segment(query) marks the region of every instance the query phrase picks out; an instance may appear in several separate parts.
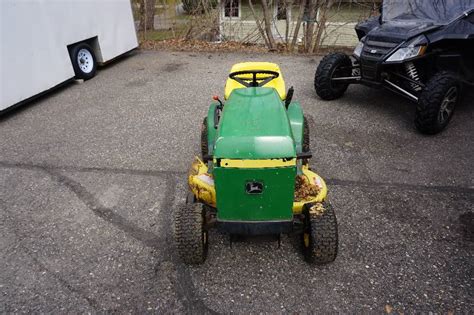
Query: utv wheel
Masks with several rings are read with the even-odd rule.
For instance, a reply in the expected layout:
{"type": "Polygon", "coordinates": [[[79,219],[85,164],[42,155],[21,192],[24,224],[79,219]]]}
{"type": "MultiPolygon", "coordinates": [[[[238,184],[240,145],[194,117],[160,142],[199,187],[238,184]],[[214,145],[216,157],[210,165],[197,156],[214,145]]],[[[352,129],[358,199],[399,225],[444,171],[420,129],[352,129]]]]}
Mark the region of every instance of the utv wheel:
{"type": "Polygon", "coordinates": [[[205,117],[202,124],[201,129],[201,157],[204,159],[205,156],[208,155],[208,130],[207,117],[205,117]]]}
{"type": "Polygon", "coordinates": [[[76,78],[86,80],[90,79],[95,76],[97,67],[96,57],[95,56],[92,48],[88,44],[84,43],[81,43],[74,46],[71,51],[71,59],[76,78]]]}
{"type": "Polygon", "coordinates": [[[334,261],[337,255],[338,247],[338,235],[337,220],[332,207],[329,203],[325,202],[324,203],[308,204],[302,209],[305,216],[305,229],[302,238],[304,255],[307,262],[313,263],[319,265],[323,265],[334,261]],[[317,208],[311,209],[314,205],[317,208]]]}
{"type": "MultiPolygon", "coordinates": [[[[188,200],[186,203],[179,206],[175,215],[175,238],[179,255],[184,262],[188,264],[200,264],[204,262],[207,256],[208,242],[208,234],[204,227],[204,208],[202,204],[188,200]]],[[[191,199],[195,199],[193,195],[191,199]]]]}
{"type": "Polygon", "coordinates": [[[340,53],[332,53],[323,58],[317,68],[314,81],[314,85],[317,95],[324,100],[333,100],[341,97],[347,89],[349,84],[341,81],[333,81],[333,78],[342,77],[350,77],[352,74],[352,61],[346,54],[340,53]]]}
{"type": "Polygon", "coordinates": [[[415,126],[421,133],[428,134],[435,134],[443,130],[448,124],[451,119],[455,109],[455,107],[460,98],[460,86],[459,82],[451,72],[443,71],[434,75],[427,83],[420,96],[416,110],[415,121],[415,126]]]}

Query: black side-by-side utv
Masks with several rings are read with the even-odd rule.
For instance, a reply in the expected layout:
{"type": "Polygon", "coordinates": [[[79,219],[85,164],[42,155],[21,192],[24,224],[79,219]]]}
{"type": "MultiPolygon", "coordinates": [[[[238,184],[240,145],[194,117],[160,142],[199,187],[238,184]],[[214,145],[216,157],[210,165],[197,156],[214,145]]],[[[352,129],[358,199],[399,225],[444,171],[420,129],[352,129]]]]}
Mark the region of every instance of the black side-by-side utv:
{"type": "Polygon", "coordinates": [[[324,57],[317,68],[314,83],[317,95],[325,100],[337,99],[344,94],[349,84],[359,83],[374,87],[383,87],[402,95],[417,103],[415,119],[415,126],[421,133],[432,134],[438,133],[446,127],[452,117],[456,105],[460,100],[462,90],[468,85],[474,86],[474,0],[384,0],[381,9],[381,15],[367,20],[356,25],[355,29],[360,41],[354,51],[352,57],[342,53],[333,53],[324,57]]]}

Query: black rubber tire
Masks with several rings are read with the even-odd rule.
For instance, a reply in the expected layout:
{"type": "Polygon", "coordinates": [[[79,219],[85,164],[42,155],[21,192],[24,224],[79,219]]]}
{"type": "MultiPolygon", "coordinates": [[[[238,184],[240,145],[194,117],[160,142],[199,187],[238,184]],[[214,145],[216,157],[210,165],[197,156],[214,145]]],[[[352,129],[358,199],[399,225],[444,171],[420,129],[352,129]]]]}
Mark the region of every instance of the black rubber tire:
{"type": "Polygon", "coordinates": [[[418,131],[425,134],[436,134],[443,130],[449,123],[454,113],[455,108],[461,97],[461,86],[454,74],[448,71],[442,71],[437,73],[429,79],[419,98],[415,116],[415,125],[418,131]],[[457,99],[451,112],[447,119],[441,122],[437,119],[444,99],[447,94],[454,86],[457,90],[457,99]]]}
{"type": "Polygon", "coordinates": [[[93,50],[90,45],[84,43],[80,43],[74,46],[73,46],[70,52],[71,60],[75,74],[76,79],[88,80],[92,78],[96,75],[97,65],[97,61],[93,50]],[[91,71],[87,72],[83,71],[80,67],[78,59],[79,52],[83,49],[87,50],[92,56],[92,60],[86,60],[86,62],[93,62],[91,71]]]}
{"type": "Polygon", "coordinates": [[[338,76],[348,77],[352,75],[352,61],[346,54],[340,53],[331,53],[322,59],[317,68],[314,80],[314,85],[317,95],[324,100],[333,100],[341,97],[347,89],[349,84],[341,82],[333,83],[331,79],[338,68],[345,67],[346,69],[339,70],[338,76]]]}
{"type": "Polygon", "coordinates": [[[208,128],[207,117],[205,117],[202,124],[201,129],[201,157],[204,158],[204,156],[208,155],[208,128]]]}
{"type": "Polygon", "coordinates": [[[309,152],[310,150],[310,132],[308,122],[306,116],[304,116],[303,119],[303,138],[302,151],[305,152],[309,152]]]}
{"type": "Polygon", "coordinates": [[[305,230],[302,237],[303,249],[306,262],[322,265],[330,263],[334,261],[337,255],[338,249],[338,231],[337,220],[333,208],[327,201],[321,204],[325,209],[323,213],[320,214],[312,213],[309,210],[312,204],[306,204],[303,209],[303,212],[305,216],[305,230]],[[305,233],[309,234],[309,244],[305,245],[304,235],[305,233]]]}
{"type": "Polygon", "coordinates": [[[202,204],[191,201],[187,201],[186,204],[179,205],[175,214],[174,223],[175,239],[178,253],[182,260],[187,264],[200,264],[204,262],[207,256],[208,246],[208,233],[204,228],[204,208],[202,204]]]}

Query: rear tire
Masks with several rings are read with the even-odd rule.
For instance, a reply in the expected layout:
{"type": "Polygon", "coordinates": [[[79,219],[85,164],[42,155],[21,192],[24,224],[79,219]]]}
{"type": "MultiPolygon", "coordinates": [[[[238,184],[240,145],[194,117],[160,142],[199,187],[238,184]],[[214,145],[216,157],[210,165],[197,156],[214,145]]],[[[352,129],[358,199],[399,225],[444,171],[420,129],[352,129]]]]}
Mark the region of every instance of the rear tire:
{"type": "Polygon", "coordinates": [[[333,100],[339,98],[344,94],[348,87],[349,83],[331,81],[333,77],[350,77],[352,74],[352,61],[346,54],[340,53],[331,53],[322,59],[317,68],[314,81],[314,85],[317,95],[324,100],[333,100]]]}
{"type": "Polygon", "coordinates": [[[97,63],[95,55],[92,48],[88,44],[84,43],[80,43],[72,47],[71,54],[71,59],[76,78],[86,80],[93,78],[95,76],[97,68],[97,63]]]}
{"type": "Polygon", "coordinates": [[[209,150],[208,147],[208,128],[207,117],[205,117],[202,124],[201,129],[201,156],[203,160],[205,156],[208,155],[209,150]]]}
{"type": "Polygon", "coordinates": [[[182,260],[187,264],[200,264],[204,262],[207,256],[208,246],[208,233],[204,228],[204,212],[205,210],[202,204],[194,202],[194,196],[192,196],[187,200],[186,204],[181,204],[177,209],[174,220],[175,228],[175,239],[178,253],[182,260]]]}
{"type": "Polygon", "coordinates": [[[338,249],[338,230],[336,217],[332,207],[328,202],[317,204],[306,204],[303,209],[303,213],[305,216],[305,229],[302,238],[303,248],[305,259],[308,263],[313,263],[317,265],[323,265],[334,261],[337,255],[338,249]],[[320,206],[322,210],[317,211],[311,210],[312,205],[320,206]]]}
{"type": "Polygon", "coordinates": [[[436,74],[428,81],[419,98],[418,104],[416,108],[415,121],[415,126],[421,133],[428,134],[435,134],[441,131],[447,126],[453,115],[456,106],[460,99],[461,88],[459,82],[453,73],[446,71],[441,71],[436,74]]]}

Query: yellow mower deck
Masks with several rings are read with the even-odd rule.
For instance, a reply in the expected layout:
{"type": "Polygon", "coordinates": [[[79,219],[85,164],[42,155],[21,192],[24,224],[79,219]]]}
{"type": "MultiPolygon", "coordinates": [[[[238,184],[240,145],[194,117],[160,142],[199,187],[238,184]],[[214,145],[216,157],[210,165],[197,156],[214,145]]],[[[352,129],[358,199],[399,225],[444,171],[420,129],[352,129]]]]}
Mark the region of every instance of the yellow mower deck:
{"type": "MultiPolygon", "coordinates": [[[[191,190],[197,199],[198,200],[212,207],[216,207],[216,196],[213,176],[208,173],[208,167],[197,156],[192,164],[188,178],[188,183],[191,190]]],[[[302,171],[308,183],[317,187],[319,193],[315,196],[309,196],[305,200],[293,202],[293,214],[301,214],[304,204],[311,203],[321,202],[325,201],[327,194],[327,187],[323,179],[318,175],[310,170],[309,170],[308,166],[303,166],[302,171]]]]}

